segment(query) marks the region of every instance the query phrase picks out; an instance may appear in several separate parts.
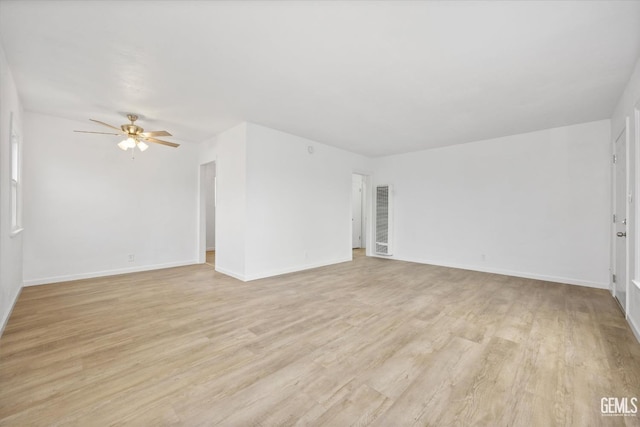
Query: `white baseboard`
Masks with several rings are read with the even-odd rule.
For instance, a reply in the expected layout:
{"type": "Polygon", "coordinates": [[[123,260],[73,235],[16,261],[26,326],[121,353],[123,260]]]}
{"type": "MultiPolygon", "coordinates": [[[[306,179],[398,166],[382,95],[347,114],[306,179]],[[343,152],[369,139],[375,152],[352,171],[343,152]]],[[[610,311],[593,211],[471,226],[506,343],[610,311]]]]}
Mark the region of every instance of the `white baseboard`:
{"type": "Polygon", "coordinates": [[[207,246],[206,251],[215,251],[215,247],[208,247],[207,246]]]}
{"type": "Polygon", "coordinates": [[[245,282],[250,281],[271,277],[277,276],[290,273],[312,269],[344,262],[348,262],[352,260],[351,256],[343,258],[337,259],[330,261],[324,261],[295,267],[291,267],[250,275],[244,275],[231,271],[227,270],[216,265],[215,270],[219,272],[245,282]]]}
{"type": "MultiPolygon", "coordinates": [[[[627,313],[626,319],[628,323],[638,342],[640,342],[640,325],[636,324],[636,323],[632,316],[627,313]]],[[[640,292],[640,282],[635,280],[631,280],[631,286],[633,286],[638,289],[637,290],[636,292],[640,292]]],[[[631,295],[626,296],[629,298],[630,296],[631,295]]],[[[632,293],[631,291],[630,294],[632,293]]]]}
{"type": "Polygon", "coordinates": [[[13,310],[18,300],[22,290],[22,287],[20,287],[13,300],[10,306],[8,311],[4,315],[0,324],[0,337],[1,337],[7,325],[13,310]]]}
{"type": "Polygon", "coordinates": [[[26,280],[24,281],[23,286],[32,286],[57,283],[84,279],[101,277],[147,271],[197,264],[198,260],[192,260],[168,263],[160,264],[148,265],[101,271],[50,277],[26,280]]]}
{"type": "Polygon", "coordinates": [[[482,272],[531,279],[558,283],[575,285],[601,289],[609,289],[609,284],[582,280],[565,277],[551,276],[541,274],[515,271],[496,268],[484,267],[473,265],[468,265],[420,259],[412,259],[394,256],[392,257],[374,255],[373,256],[378,258],[398,260],[423,264],[435,265],[445,267],[482,272]]]}
{"type": "Polygon", "coordinates": [[[245,282],[246,280],[244,275],[240,274],[237,273],[230,270],[225,269],[217,265],[215,265],[215,271],[221,273],[239,280],[245,282]]]}
{"type": "Polygon", "coordinates": [[[634,320],[629,316],[627,316],[627,321],[638,342],[640,343],[640,328],[639,326],[635,324],[634,320]]]}
{"type": "Polygon", "coordinates": [[[323,261],[315,263],[307,264],[301,266],[284,268],[256,274],[252,275],[246,276],[246,281],[250,281],[254,280],[286,274],[301,271],[332,265],[344,262],[349,262],[353,260],[351,254],[350,256],[329,261],[323,261]]]}

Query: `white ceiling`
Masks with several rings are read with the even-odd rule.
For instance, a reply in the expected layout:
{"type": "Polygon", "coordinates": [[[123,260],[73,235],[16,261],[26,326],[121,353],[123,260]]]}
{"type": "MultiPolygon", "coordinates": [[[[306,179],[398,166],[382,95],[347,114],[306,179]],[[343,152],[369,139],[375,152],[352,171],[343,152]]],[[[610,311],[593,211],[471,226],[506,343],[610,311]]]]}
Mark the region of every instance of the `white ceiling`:
{"type": "MultiPolygon", "coordinates": [[[[250,121],[363,154],[374,156],[405,152],[608,118],[629,78],[640,51],[640,2],[416,2],[340,2],[84,1],[0,1],[0,37],[26,110],[81,120],[93,118],[115,124],[126,122],[120,113],[137,112],[148,120],[141,120],[142,127],[171,130],[177,141],[201,141],[242,121],[250,121]]],[[[86,120],[86,129],[99,130],[86,120]]]]}

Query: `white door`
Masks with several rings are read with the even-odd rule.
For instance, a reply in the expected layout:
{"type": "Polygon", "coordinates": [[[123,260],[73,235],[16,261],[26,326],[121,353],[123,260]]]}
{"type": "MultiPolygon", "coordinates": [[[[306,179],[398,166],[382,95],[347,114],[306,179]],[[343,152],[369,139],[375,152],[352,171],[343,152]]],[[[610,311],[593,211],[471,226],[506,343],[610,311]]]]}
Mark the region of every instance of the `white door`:
{"type": "Polygon", "coordinates": [[[626,162],[627,148],[627,133],[626,128],[615,141],[614,174],[614,255],[614,295],[620,304],[621,308],[626,312],[627,282],[627,204],[628,198],[626,162]]]}
{"type": "Polygon", "coordinates": [[[359,248],[363,247],[362,243],[362,176],[354,174],[352,182],[352,248],[359,248]]]}

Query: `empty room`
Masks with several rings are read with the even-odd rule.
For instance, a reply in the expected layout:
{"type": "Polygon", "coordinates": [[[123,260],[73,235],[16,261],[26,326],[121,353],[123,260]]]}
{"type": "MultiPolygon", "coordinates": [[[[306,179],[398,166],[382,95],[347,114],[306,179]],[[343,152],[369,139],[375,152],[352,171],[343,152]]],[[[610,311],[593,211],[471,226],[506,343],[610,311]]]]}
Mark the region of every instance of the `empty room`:
{"type": "Polygon", "coordinates": [[[636,171],[640,162],[640,1],[118,1],[0,0],[0,426],[452,426],[640,426],[640,188],[636,171]]]}

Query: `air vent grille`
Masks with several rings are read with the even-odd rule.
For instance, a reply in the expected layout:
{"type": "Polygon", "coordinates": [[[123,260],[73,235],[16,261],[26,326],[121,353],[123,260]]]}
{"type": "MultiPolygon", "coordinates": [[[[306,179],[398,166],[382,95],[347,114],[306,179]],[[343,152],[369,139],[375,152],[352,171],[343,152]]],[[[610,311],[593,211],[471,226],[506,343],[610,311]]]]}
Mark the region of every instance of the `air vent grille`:
{"type": "Polygon", "coordinates": [[[384,255],[391,255],[391,225],[392,213],[391,186],[387,185],[376,186],[376,226],[375,231],[376,243],[375,245],[377,254],[384,255]]]}

